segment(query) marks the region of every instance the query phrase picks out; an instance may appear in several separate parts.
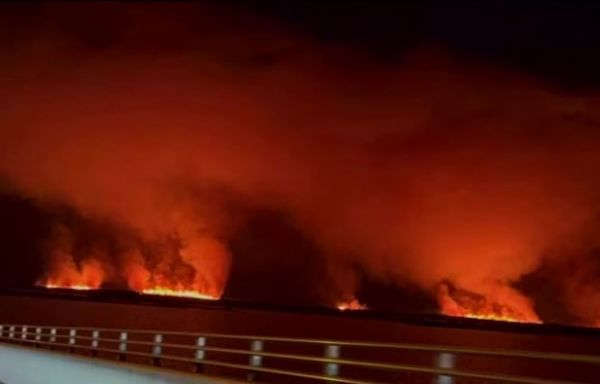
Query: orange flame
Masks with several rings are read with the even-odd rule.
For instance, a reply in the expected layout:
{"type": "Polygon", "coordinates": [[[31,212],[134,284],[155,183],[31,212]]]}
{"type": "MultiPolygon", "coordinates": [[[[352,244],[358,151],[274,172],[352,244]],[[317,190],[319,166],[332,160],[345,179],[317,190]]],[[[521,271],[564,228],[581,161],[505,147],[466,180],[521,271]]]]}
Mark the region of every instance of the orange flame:
{"type": "Polygon", "coordinates": [[[50,281],[42,285],[45,286],[43,287],[50,289],[62,289],[83,290],[90,290],[94,289],[94,288],[88,285],[78,284],[60,284],[50,281]]]}
{"type": "Polygon", "coordinates": [[[352,310],[364,310],[368,309],[366,305],[361,303],[354,297],[353,296],[350,300],[338,302],[336,305],[337,309],[341,311],[352,310]]]}
{"type": "Polygon", "coordinates": [[[208,284],[201,278],[182,283],[186,279],[183,277],[178,277],[176,273],[165,274],[160,267],[149,270],[145,264],[143,257],[139,251],[133,251],[125,255],[125,264],[123,268],[123,274],[127,281],[129,288],[134,291],[143,294],[151,295],[183,297],[207,300],[219,300],[221,291],[217,291],[216,284],[208,284]]]}
{"type": "MultiPolygon", "coordinates": [[[[199,278],[190,280],[189,278],[175,274],[166,275],[164,271],[159,267],[152,271],[145,266],[143,256],[137,251],[133,251],[125,255],[125,263],[122,267],[124,276],[130,289],[141,294],[183,297],[207,300],[219,300],[221,293],[216,285],[199,278]]],[[[55,262],[52,269],[47,275],[46,279],[37,284],[51,289],[91,290],[100,288],[105,276],[104,269],[100,260],[89,258],[78,265],[74,261],[70,253],[56,251],[55,262]]]]}
{"type": "Polygon", "coordinates": [[[178,289],[174,289],[162,286],[157,286],[155,287],[141,290],[143,294],[165,296],[173,296],[190,298],[206,300],[218,300],[219,297],[204,293],[194,290],[178,289]]]}
{"type": "Polygon", "coordinates": [[[497,287],[494,295],[486,296],[470,292],[443,284],[440,288],[438,298],[442,313],[449,316],[498,321],[526,323],[543,323],[534,311],[529,300],[511,288],[505,286],[497,287]]]}
{"type": "Polygon", "coordinates": [[[485,320],[500,321],[508,322],[531,323],[542,323],[537,319],[528,319],[521,317],[515,317],[514,315],[510,315],[485,312],[469,312],[464,314],[465,315],[461,317],[485,320]]]}
{"type": "Polygon", "coordinates": [[[87,290],[98,289],[101,285],[104,279],[105,272],[101,264],[97,260],[91,259],[83,261],[79,267],[70,258],[66,258],[66,262],[57,269],[54,269],[51,274],[45,280],[37,284],[50,289],[60,289],[87,290]]]}

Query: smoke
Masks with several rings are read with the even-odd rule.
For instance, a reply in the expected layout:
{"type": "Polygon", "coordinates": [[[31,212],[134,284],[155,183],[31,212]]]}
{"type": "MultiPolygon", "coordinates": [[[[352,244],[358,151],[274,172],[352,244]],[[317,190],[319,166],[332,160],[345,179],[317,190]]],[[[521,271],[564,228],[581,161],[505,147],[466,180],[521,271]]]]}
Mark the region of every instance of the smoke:
{"type": "MultiPolygon", "coordinates": [[[[65,15],[60,8],[42,9],[47,21],[36,34],[18,34],[1,55],[0,173],[27,195],[43,201],[56,200],[72,204],[83,216],[105,219],[132,230],[137,240],[121,246],[115,266],[124,277],[130,288],[138,290],[149,283],[186,286],[218,296],[225,290],[232,259],[229,241],[246,216],[243,206],[262,206],[283,210],[316,243],[331,269],[332,288],[352,298],[358,281],[343,265],[357,265],[372,279],[401,284],[409,280],[436,295],[449,284],[510,307],[531,307],[530,301],[514,286],[526,275],[536,271],[548,254],[577,239],[582,231],[594,232],[600,194],[597,172],[600,168],[598,95],[567,93],[510,69],[496,68],[426,46],[405,54],[400,64],[382,64],[348,48],[322,45],[251,15],[237,14],[229,20],[223,7],[194,7],[192,16],[185,9],[114,5],[102,8],[115,23],[98,27],[72,21],[82,12],[65,15]],[[98,44],[98,36],[111,38],[98,44]]],[[[84,266],[74,266],[66,248],[59,265],[82,274],[84,266]]],[[[532,308],[516,308],[512,311],[534,313],[532,308]]],[[[573,278],[557,274],[556,280],[573,278]]]]}

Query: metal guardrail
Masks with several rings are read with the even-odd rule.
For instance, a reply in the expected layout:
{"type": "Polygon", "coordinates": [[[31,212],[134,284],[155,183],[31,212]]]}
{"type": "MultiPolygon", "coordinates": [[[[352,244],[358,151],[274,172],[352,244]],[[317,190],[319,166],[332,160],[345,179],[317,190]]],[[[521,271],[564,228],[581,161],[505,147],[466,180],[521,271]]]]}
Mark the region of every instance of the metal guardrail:
{"type": "Polygon", "coordinates": [[[547,362],[566,362],[600,366],[600,356],[573,354],[537,352],[427,345],[336,340],[293,338],[205,333],[175,332],[156,330],[138,330],[88,327],[71,327],[5,324],[0,326],[0,341],[77,352],[86,352],[94,357],[113,358],[123,361],[136,357],[146,359],[146,364],[161,366],[168,361],[189,364],[198,373],[203,372],[205,366],[220,367],[245,372],[248,381],[261,381],[262,375],[268,374],[283,377],[292,377],[315,381],[355,384],[372,384],[379,383],[359,378],[346,377],[342,375],[345,367],[357,367],[376,371],[395,372],[409,372],[428,375],[438,384],[453,384],[455,379],[470,379],[485,383],[490,382],[533,384],[572,384],[577,382],[457,369],[457,357],[468,355],[484,357],[541,360],[547,362]],[[429,353],[436,357],[433,366],[391,363],[382,361],[342,358],[342,349],[359,349],[374,356],[373,350],[383,351],[388,350],[429,353]],[[278,368],[272,364],[265,364],[265,359],[315,363],[321,367],[321,372],[278,368]],[[305,346],[319,347],[320,355],[285,353],[268,350],[265,345],[286,344],[296,349],[305,346]],[[243,343],[247,348],[215,346],[210,344],[217,340],[228,340],[243,343]],[[226,358],[208,357],[215,356],[247,356],[247,363],[234,362],[226,358]],[[167,341],[176,338],[186,338],[185,342],[167,341]],[[171,353],[164,352],[171,349],[171,353]]]}

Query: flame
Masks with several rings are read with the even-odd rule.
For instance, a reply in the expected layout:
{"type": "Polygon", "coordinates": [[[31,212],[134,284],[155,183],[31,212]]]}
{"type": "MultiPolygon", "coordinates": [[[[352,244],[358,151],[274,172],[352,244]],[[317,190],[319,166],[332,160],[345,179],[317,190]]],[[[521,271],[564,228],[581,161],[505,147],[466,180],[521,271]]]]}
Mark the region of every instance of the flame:
{"type": "Polygon", "coordinates": [[[88,285],[80,284],[63,284],[52,282],[48,282],[44,284],[41,285],[45,287],[45,288],[52,289],[63,289],[82,290],[91,290],[95,288],[93,287],[88,285]]]}
{"type": "Polygon", "coordinates": [[[129,289],[142,294],[153,295],[183,297],[206,300],[218,300],[221,296],[224,289],[226,279],[223,268],[221,268],[221,260],[229,258],[225,246],[219,241],[205,235],[201,237],[189,235],[180,249],[171,254],[167,253],[161,254],[160,262],[156,264],[149,264],[143,254],[138,250],[132,250],[123,255],[122,275],[126,279],[129,289]]]}
{"type": "Polygon", "coordinates": [[[137,251],[127,254],[127,262],[124,268],[124,276],[126,277],[129,288],[134,291],[139,293],[148,295],[171,296],[182,297],[206,300],[219,300],[222,291],[218,291],[214,284],[213,285],[205,283],[202,279],[185,283],[178,279],[176,274],[171,274],[168,276],[158,268],[153,271],[149,270],[144,264],[142,255],[137,251]]]}
{"type": "Polygon", "coordinates": [[[176,288],[176,289],[171,288],[162,286],[158,286],[142,290],[141,293],[149,295],[172,296],[191,298],[197,299],[208,300],[218,300],[220,297],[209,294],[203,293],[199,291],[193,290],[180,289],[176,288]]]}
{"type": "Polygon", "coordinates": [[[70,256],[65,259],[65,263],[58,268],[53,269],[46,279],[36,284],[51,289],[91,290],[99,288],[103,282],[105,273],[103,268],[100,262],[94,259],[83,260],[80,265],[75,264],[70,256]]]}
{"type": "Polygon", "coordinates": [[[364,310],[368,309],[366,305],[361,303],[354,297],[350,299],[350,300],[338,302],[336,305],[337,309],[341,311],[352,310],[364,310]]]}
{"type": "Polygon", "coordinates": [[[482,312],[469,312],[464,314],[465,315],[461,317],[485,320],[500,321],[508,322],[531,323],[541,323],[541,321],[534,319],[534,320],[517,317],[511,315],[507,315],[487,312],[488,313],[482,312]]]}
{"type": "MultiPolygon", "coordinates": [[[[125,264],[123,268],[123,275],[126,279],[129,289],[142,294],[153,295],[183,297],[206,300],[218,300],[222,292],[216,285],[204,279],[202,275],[198,274],[191,280],[187,277],[174,274],[167,275],[164,271],[170,272],[168,261],[151,271],[144,264],[143,255],[138,251],[131,251],[125,257],[125,264]],[[161,270],[162,266],[166,270],[161,270]]],[[[55,254],[55,261],[53,267],[44,280],[37,282],[38,285],[51,289],[98,290],[104,281],[105,274],[103,264],[99,259],[89,258],[77,264],[70,253],[57,250],[55,254]]]]}
{"type": "Polygon", "coordinates": [[[529,300],[510,287],[504,286],[497,287],[493,293],[487,296],[471,292],[453,287],[448,284],[444,284],[440,286],[438,298],[442,313],[449,316],[462,317],[476,319],[508,322],[529,323],[543,323],[534,311],[529,300]]]}

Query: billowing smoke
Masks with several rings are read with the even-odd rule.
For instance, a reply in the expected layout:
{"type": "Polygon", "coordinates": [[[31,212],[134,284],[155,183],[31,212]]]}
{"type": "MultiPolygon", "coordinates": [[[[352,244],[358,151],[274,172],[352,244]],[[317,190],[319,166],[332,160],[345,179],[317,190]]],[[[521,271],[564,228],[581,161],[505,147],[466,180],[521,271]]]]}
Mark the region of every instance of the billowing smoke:
{"type": "MultiPolygon", "coordinates": [[[[400,64],[383,64],[345,48],[326,46],[271,25],[253,15],[232,15],[219,7],[167,8],[118,5],[102,8],[113,23],[96,27],[73,21],[83,13],[42,8],[45,22],[37,33],[17,34],[14,43],[3,48],[1,60],[0,173],[27,195],[43,201],[63,201],[75,207],[85,217],[106,219],[131,230],[136,241],[124,241],[109,275],[122,276],[136,291],[149,284],[192,288],[218,296],[225,290],[231,261],[230,238],[245,219],[243,205],[283,210],[317,244],[329,268],[331,290],[351,298],[359,288],[356,276],[343,266],[356,265],[371,278],[391,283],[411,281],[440,298],[461,290],[493,300],[493,306],[536,316],[531,303],[515,285],[526,275],[535,272],[546,257],[560,258],[561,249],[573,246],[583,232],[594,233],[600,187],[597,177],[600,166],[599,102],[596,95],[565,93],[541,81],[507,69],[493,68],[439,50],[423,48],[407,53],[400,64]]],[[[72,265],[67,234],[52,254],[68,269],[82,274],[87,265],[72,265]]],[[[597,322],[598,313],[588,313],[574,305],[569,308],[587,323],[597,322]]],[[[595,286],[585,285],[595,293],[586,297],[599,297],[595,286]]],[[[556,280],[573,278],[556,274],[556,280]]]]}

